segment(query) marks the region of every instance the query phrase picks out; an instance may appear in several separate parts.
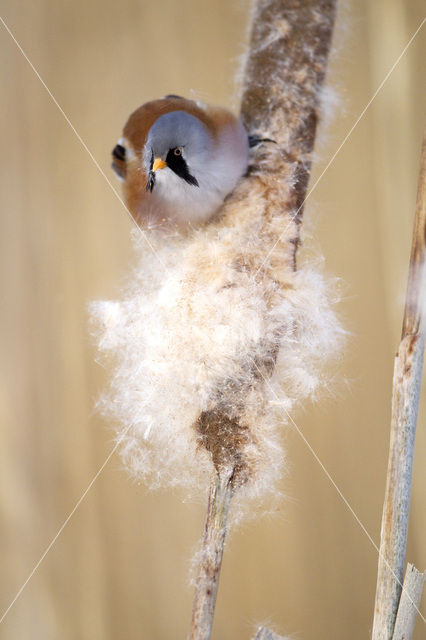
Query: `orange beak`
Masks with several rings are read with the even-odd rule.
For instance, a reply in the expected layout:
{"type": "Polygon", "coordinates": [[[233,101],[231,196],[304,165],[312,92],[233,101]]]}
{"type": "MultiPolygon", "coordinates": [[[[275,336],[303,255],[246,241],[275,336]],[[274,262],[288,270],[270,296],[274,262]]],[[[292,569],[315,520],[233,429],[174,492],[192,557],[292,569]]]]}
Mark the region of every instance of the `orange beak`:
{"type": "Polygon", "coordinates": [[[167,165],[167,163],[161,159],[159,158],[155,158],[152,169],[154,172],[161,169],[165,168],[167,165]]]}

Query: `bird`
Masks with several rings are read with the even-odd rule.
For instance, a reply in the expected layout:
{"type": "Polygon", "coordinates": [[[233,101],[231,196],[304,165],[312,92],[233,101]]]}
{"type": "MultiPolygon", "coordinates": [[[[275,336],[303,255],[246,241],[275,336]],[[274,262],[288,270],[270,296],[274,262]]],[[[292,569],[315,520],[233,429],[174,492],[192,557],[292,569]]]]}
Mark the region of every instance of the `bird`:
{"type": "Polygon", "coordinates": [[[248,134],[241,121],[227,109],[170,94],[162,98],[150,101],[137,108],[129,117],[123,129],[122,134],[112,152],[112,169],[123,184],[124,201],[135,222],[142,228],[189,230],[206,222],[221,208],[225,199],[234,189],[240,179],[247,171],[250,142],[248,134]]]}

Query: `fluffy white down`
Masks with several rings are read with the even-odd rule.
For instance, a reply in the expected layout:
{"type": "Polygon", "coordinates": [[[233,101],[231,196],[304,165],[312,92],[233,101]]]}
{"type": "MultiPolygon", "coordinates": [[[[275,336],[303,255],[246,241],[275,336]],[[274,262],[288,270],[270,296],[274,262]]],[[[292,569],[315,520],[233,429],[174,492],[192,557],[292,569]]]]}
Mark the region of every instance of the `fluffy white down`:
{"type": "Polygon", "coordinates": [[[252,470],[251,478],[239,493],[243,497],[262,497],[273,489],[283,470],[283,454],[280,442],[280,427],[295,402],[314,395],[327,381],[321,373],[326,362],[339,351],[343,334],[324,278],[314,265],[306,265],[296,272],[285,270],[286,284],[265,295],[279,276],[281,265],[276,262],[274,278],[255,278],[253,273],[235,266],[234,256],[245,250],[260,263],[268,250],[254,226],[237,224],[203,229],[188,236],[157,239],[155,256],[139,233],[135,239],[138,263],[124,296],[120,301],[94,302],[91,308],[100,351],[113,356],[115,364],[111,388],[102,400],[103,409],[115,422],[123,460],[131,473],[146,480],[151,487],[182,486],[192,489],[204,488],[212,469],[211,455],[198,442],[194,424],[201,413],[220,401],[230,415],[238,414],[252,432],[253,438],[244,451],[252,470]],[[270,380],[254,382],[255,363],[264,361],[276,348],[280,348],[274,373],[270,380]],[[230,380],[238,382],[235,386],[224,384],[230,380]]]}

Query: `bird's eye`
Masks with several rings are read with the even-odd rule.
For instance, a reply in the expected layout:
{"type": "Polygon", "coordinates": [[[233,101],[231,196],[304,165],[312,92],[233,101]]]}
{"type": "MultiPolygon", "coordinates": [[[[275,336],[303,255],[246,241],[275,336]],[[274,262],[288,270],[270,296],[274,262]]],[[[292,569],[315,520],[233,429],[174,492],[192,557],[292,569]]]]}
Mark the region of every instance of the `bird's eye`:
{"type": "Polygon", "coordinates": [[[178,147],[173,149],[173,152],[175,156],[181,156],[182,154],[182,148],[180,147],[178,147]]]}

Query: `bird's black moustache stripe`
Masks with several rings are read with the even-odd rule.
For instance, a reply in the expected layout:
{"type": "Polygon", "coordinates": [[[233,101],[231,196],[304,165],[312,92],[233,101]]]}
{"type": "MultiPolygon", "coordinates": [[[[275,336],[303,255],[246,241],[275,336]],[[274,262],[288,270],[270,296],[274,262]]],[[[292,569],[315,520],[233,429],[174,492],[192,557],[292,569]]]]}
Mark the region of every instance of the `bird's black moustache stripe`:
{"type": "Polygon", "coordinates": [[[148,179],[146,185],[146,191],[148,191],[152,192],[155,185],[155,172],[152,171],[154,160],[154,152],[152,151],[151,150],[150,169],[148,175],[148,179]]]}
{"type": "Polygon", "coordinates": [[[200,186],[197,180],[189,171],[188,166],[186,162],[181,153],[178,155],[174,154],[175,148],[170,149],[167,155],[166,160],[168,167],[189,184],[196,186],[200,186]]]}
{"type": "Polygon", "coordinates": [[[155,185],[155,172],[151,171],[150,170],[148,177],[148,179],[146,185],[146,191],[148,191],[152,192],[155,185]]]}
{"type": "MultiPolygon", "coordinates": [[[[167,166],[177,175],[191,185],[199,187],[199,184],[197,180],[189,171],[188,166],[181,154],[177,155],[174,153],[174,149],[170,149],[167,155],[166,160],[167,166]]],[[[152,151],[151,155],[150,168],[146,185],[146,191],[152,192],[154,188],[156,180],[155,172],[152,169],[154,161],[154,154],[152,151]]]]}

